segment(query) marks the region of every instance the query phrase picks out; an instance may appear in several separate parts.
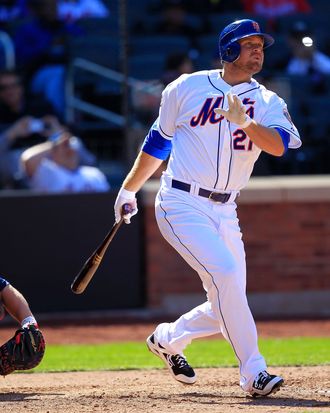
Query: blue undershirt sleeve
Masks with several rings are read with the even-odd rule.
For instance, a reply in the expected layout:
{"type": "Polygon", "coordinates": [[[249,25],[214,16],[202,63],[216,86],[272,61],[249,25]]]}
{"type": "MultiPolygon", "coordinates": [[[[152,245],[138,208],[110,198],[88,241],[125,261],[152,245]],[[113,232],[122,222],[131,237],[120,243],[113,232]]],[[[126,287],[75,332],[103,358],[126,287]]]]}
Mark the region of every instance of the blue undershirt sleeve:
{"type": "Polygon", "coordinates": [[[150,155],[162,160],[166,160],[170,153],[172,148],[172,144],[171,140],[163,138],[163,136],[155,129],[151,129],[146,137],[142,146],[142,151],[150,155]]]}
{"type": "Polygon", "coordinates": [[[275,128],[278,132],[279,133],[283,143],[284,147],[284,153],[286,153],[287,152],[290,139],[290,134],[286,131],[283,129],[279,127],[275,127],[275,128]]]}

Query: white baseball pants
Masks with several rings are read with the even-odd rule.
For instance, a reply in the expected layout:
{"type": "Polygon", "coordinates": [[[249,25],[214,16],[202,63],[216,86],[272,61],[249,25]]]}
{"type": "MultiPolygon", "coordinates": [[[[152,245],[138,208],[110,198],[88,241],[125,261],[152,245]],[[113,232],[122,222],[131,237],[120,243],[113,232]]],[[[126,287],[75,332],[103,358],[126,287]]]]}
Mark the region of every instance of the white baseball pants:
{"type": "Polygon", "coordinates": [[[258,348],[256,326],[247,302],[246,293],[246,268],[244,247],[237,217],[235,203],[219,204],[202,197],[163,185],[156,197],[156,218],[161,232],[164,237],[199,275],[207,295],[207,301],[183,315],[173,323],[161,323],[155,331],[156,339],[173,354],[183,354],[183,350],[193,339],[208,336],[221,332],[225,338],[231,345],[239,362],[240,372],[240,384],[243,390],[249,391],[254,379],[259,372],[266,369],[266,364],[258,348]]]}

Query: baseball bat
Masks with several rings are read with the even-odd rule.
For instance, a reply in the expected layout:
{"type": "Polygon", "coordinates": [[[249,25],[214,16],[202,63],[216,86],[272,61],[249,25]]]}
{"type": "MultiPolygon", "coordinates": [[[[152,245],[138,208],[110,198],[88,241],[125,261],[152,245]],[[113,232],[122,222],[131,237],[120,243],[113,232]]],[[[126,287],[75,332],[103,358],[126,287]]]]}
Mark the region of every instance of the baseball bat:
{"type": "MultiPolygon", "coordinates": [[[[124,220],[122,216],[119,222],[115,222],[112,227],[103,240],[96,249],[87,260],[73,281],[71,285],[71,289],[73,293],[78,294],[83,293],[90,282],[102,261],[104,255],[110,244],[124,220]]],[[[131,204],[124,204],[122,208],[122,215],[129,214],[132,210],[131,204]]]]}

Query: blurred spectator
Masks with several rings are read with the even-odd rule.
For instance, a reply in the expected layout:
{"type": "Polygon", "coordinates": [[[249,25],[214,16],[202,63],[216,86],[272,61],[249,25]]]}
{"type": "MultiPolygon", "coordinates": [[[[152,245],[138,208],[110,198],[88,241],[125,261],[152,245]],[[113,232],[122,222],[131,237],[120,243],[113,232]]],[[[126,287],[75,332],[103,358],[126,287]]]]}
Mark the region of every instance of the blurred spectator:
{"type": "MultiPolygon", "coordinates": [[[[25,187],[22,178],[19,159],[23,150],[37,143],[40,143],[46,140],[52,135],[65,128],[54,114],[54,111],[51,105],[41,97],[35,96],[32,97],[27,95],[21,76],[14,71],[0,71],[0,187],[7,188],[25,187]]],[[[82,146],[81,151],[81,156],[85,164],[95,164],[95,156],[82,146]]]]}
{"type": "Polygon", "coordinates": [[[23,78],[16,70],[2,70],[0,73],[0,124],[9,124],[14,122],[23,116],[30,115],[36,117],[40,117],[46,114],[54,114],[54,110],[51,104],[41,97],[33,98],[32,96],[28,96],[25,87],[23,78]]]}
{"type": "Polygon", "coordinates": [[[264,17],[268,22],[268,30],[276,30],[276,23],[277,19],[283,16],[296,13],[311,13],[311,7],[308,0],[241,0],[244,7],[244,12],[254,15],[264,17]]]}
{"type": "Polygon", "coordinates": [[[14,41],[16,50],[17,64],[20,69],[24,70],[31,82],[31,88],[33,92],[43,94],[47,100],[53,104],[58,116],[63,117],[65,105],[64,89],[65,73],[65,66],[68,61],[68,37],[82,34],[81,29],[74,25],[60,21],[57,16],[57,4],[56,0],[27,0],[32,19],[18,27],[14,36],[14,41]]]}
{"type": "Polygon", "coordinates": [[[108,191],[110,187],[104,174],[96,167],[79,165],[79,153],[76,138],[65,132],[52,142],[46,142],[32,147],[23,152],[21,159],[24,169],[29,179],[30,188],[33,190],[50,193],[67,192],[94,192],[98,191],[103,192],[108,191]]]}
{"type": "Polygon", "coordinates": [[[151,34],[164,35],[183,36],[189,39],[191,47],[193,50],[198,48],[198,36],[210,32],[210,27],[202,17],[202,15],[196,16],[190,16],[183,1],[179,0],[168,0],[160,3],[158,13],[157,11],[159,17],[154,24],[146,24],[145,18],[138,22],[136,24],[133,30],[135,34],[151,34]]]}
{"type": "Polygon", "coordinates": [[[292,27],[290,32],[288,41],[292,52],[292,56],[287,67],[287,73],[292,74],[305,75],[311,72],[316,71],[326,74],[330,74],[330,57],[316,49],[315,38],[311,31],[308,28],[305,22],[301,21],[297,21],[292,27]]]}
{"type": "Polygon", "coordinates": [[[166,59],[163,74],[160,80],[154,80],[147,82],[138,83],[132,91],[132,103],[136,117],[138,122],[144,125],[151,124],[158,115],[161,94],[165,86],[184,73],[192,73],[194,70],[194,64],[188,53],[178,53],[169,54],[166,59]]]}
{"type": "Polygon", "coordinates": [[[326,75],[330,75],[330,57],[319,51],[315,44],[316,40],[314,36],[307,26],[305,22],[301,21],[296,21],[289,34],[288,41],[292,55],[287,66],[286,70],[288,74],[292,75],[309,76],[314,90],[316,92],[323,92],[326,87],[326,75]]]}
{"type": "MultiPolygon", "coordinates": [[[[204,0],[201,6],[201,0],[171,0],[174,2],[181,3],[185,8],[188,13],[195,13],[199,15],[203,14],[214,13],[238,12],[243,11],[241,0],[204,0]]],[[[164,0],[151,0],[150,3],[150,7],[149,7],[151,11],[159,11],[164,3],[164,0]]]]}
{"type": "Polygon", "coordinates": [[[161,16],[161,20],[157,26],[156,32],[160,34],[181,35],[187,36],[193,38],[198,35],[202,33],[201,28],[197,27],[189,21],[188,14],[183,2],[174,0],[168,0],[162,3],[161,16]]]}
{"type": "MultiPolygon", "coordinates": [[[[207,13],[216,13],[237,12],[242,12],[243,8],[240,0],[203,0],[203,6],[207,13]]],[[[200,0],[187,0],[186,2],[187,6],[187,11],[195,13],[201,13],[201,4],[200,0]]]]}
{"type": "Polygon", "coordinates": [[[165,64],[165,68],[164,73],[162,77],[162,82],[164,87],[173,81],[181,75],[185,73],[192,73],[194,70],[194,64],[188,53],[175,53],[168,55],[165,64]]]}
{"type": "Polygon", "coordinates": [[[311,7],[307,0],[241,0],[243,4],[245,12],[251,14],[261,16],[268,19],[275,18],[295,13],[308,13],[311,11],[311,7]]]}
{"type": "Polygon", "coordinates": [[[19,157],[23,149],[45,139],[52,134],[63,128],[56,117],[54,115],[54,111],[51,105],[43,99],[31,99],[26,96],[22,79],[18,74],[13,71],[2,71],[0,74],[0,182],[2,187],[9,188],[14,188],[18,185],[22,185],[20,178],[19,157]]]}
{"type": "Polygon", "coordinates": [[[163,90],[163,84],[158,80],[152,80],[150,81],[140,82],[136,83],[132,90],[131,97],[131,101],[135,118],[136,121],[142,126],[150,124],[157,116],[160,102],[161,98],[161,94],[163,90]]]}
{"type": "Polygon", "coordinates": [[[10,23],[22,18],[26,16],[27,12],[26,7],[26,0],[0,0],[0,30],[9,30],[10,23]]]}
{"type": "Polygon", "coordinates": [[[103,0],[58,0],[58,17],[62,20],[70,22],[78,20],[84,18],[89,18],[94,17],[101,18],[109,16],[109,11],[102,1],[103,0]]]}

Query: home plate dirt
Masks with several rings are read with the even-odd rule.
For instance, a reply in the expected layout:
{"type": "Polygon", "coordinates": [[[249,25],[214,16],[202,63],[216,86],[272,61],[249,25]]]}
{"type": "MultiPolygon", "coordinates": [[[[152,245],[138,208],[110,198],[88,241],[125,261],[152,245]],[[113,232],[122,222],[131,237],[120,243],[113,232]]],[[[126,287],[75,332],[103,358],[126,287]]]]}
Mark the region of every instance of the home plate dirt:
{"type": "Polygon", "coordinates": [[[198,381],[192,386],[176,383],[165,369],[156,370],[58,373],[35,373],[29,374],[15,373],[0,380],[0,411],[5,413],[14,412],[55,413],[64,412],[76,413],[91,412],[145,413],[152,412],[188,413],[223,412],[235,413],[252,412],[264,413],[287,412],[321,413],[330,412],[330,366],[305,368],[299,367],[282,367],[271,370],[284,376],[286,384],[279,392],[267,398],[257,399],[246,397],[237,384],[237,368],[197,369],[198,381]]]}

